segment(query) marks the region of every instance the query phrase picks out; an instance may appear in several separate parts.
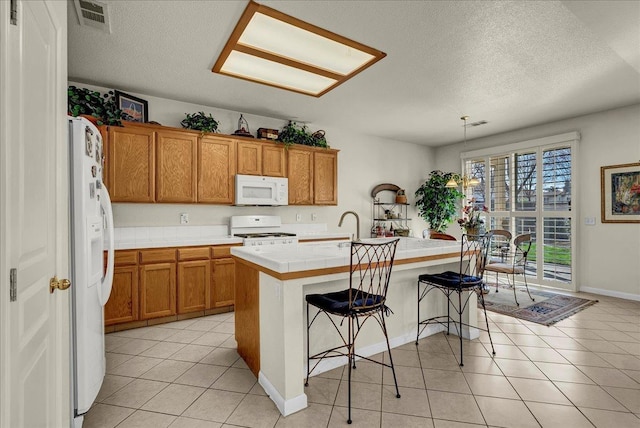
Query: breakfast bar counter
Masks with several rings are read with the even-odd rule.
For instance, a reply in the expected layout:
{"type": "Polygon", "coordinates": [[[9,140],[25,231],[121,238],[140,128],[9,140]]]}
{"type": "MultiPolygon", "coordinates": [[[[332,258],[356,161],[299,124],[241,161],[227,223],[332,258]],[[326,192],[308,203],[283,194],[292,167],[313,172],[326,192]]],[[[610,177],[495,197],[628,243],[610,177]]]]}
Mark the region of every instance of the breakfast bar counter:
{"type": "MultiPolygon", "coordinates": [[[[347,289],[349,285],[350,257],[350,242],[323,242],[272,247],[232,247],[231,253],[236,263],[235,330],[238,352],[258,378],[260,384],[285,416],[307,407],[307,398],[304,387],[306,372],[306,295],[347,289]]],[[[386,321],[392,348],[415,340],[417,332],[417,278],[421,274],[449,269],[457,271],[460,254],[460,242],[411,238],[399,238],[394,264],[387,296],[387,304],[393,312],[386,321]]],[[[384,338],[375,325],[366,325],[356,343],[359,355],[370,356],[386,350],[384,338]]],[[[314,325],[313,341],[310,345],[310,352],[337,345],[339,338],[330,330],[330,320],[323,320],[326,324],[314,325]]],[[[434,295],[422,302],[421,313],[446,313],[446,297],[434,295]]],[[[333,358],[322,362],[314,371],[312,375],[346,364],[346,359],[333,358]]],[[[473,325],[476,318],[475,298],[473,297],[464,320],[473,325]]],[[[431,325],[421,333],[421,338],[443,330],[441,325],[431,325]]],[[[367,242],[386,241],[390,237],[362,240],[367,242]]]]}

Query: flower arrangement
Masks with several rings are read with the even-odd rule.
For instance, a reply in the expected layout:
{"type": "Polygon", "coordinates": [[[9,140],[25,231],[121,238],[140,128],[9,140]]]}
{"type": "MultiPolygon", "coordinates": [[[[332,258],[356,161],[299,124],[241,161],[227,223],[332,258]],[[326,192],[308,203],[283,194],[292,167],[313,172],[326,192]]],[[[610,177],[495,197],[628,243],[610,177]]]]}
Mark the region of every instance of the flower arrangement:
{"type": "Polygon", "coordinates": [[[481,213],[489,211],[487,207],[483,205],[481,207],[475,204],[476,200],[473,197],[469,202],[462,210],[463,216],[457,220],[458,224],[468,232],[470,229],[476,230],[484,228],[484,219],[479,217],[481,213]]]}

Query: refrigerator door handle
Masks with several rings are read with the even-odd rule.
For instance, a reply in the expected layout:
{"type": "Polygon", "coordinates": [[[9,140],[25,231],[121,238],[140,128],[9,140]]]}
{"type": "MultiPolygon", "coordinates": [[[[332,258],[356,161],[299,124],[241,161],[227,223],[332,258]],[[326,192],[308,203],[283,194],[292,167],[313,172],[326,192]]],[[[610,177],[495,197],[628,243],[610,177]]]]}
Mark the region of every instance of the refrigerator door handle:
{"type": "Polygon", "coordinates": [[[111,292],[113,282],[114,270],[114,230],[112,209],[110,197],[105,185],[103,184],[101,188],[101,194],[100,203],[105,215],[107,225],[106,226],[105,232],[107,240],[107,270],[101,282],[101,286],[99,290],[99,297],[101,305],[104,306],[108,300],[111,292]]]}

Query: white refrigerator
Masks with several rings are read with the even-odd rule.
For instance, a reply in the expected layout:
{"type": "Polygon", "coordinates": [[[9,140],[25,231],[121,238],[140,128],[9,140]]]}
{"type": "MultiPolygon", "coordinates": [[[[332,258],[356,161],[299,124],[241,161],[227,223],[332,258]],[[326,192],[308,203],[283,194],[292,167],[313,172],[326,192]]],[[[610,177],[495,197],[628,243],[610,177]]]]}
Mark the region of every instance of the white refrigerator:
{"type": "Polygon", "coordinates": [[[113,219],[109,194],[103,182],[104,147],[100,133],[96,127],[86,119],[69,117],[69,121],[71,204],[71,259],[72,303],[71,307],[72,329],[72,363],[73,379],[72,385],[73,417],[75,427],[82,426],[83,416],[89,409],[95,400],[102,384],[106,370],[104,327],[104,306],[110,296],[113,279],[114,256],[113,219]],[[105,269],[103,254],[107,250],[107,265],[105,269]]]}

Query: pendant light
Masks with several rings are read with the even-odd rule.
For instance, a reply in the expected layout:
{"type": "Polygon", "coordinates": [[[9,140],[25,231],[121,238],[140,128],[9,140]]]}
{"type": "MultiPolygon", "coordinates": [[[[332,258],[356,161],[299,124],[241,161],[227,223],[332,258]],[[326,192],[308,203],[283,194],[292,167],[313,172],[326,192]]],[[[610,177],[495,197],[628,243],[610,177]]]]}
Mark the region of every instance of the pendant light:
{"type": "MultiPolygon", "coordinates": [[[[477,178],[473,177],[468,177],[465,173],[460,177],[452,178],[446,183],[445,188],[457,188],[459,184],[462,184],[462,188],[465,189],[469,187],[474,187],[480,184],[480,182],[477,178]]],[[[466,139],[467,121],[469,117],[465,115],[459,118],[464,121],[464,151],[466,151],[466,139]]]]}

